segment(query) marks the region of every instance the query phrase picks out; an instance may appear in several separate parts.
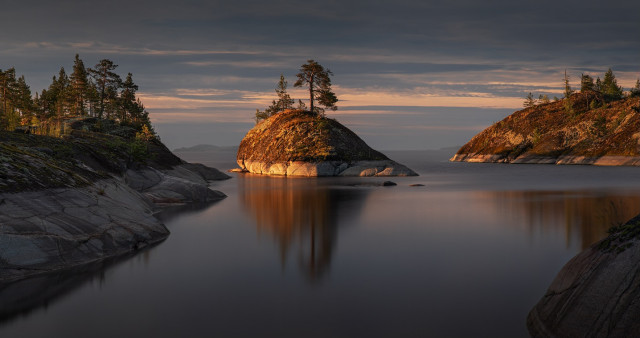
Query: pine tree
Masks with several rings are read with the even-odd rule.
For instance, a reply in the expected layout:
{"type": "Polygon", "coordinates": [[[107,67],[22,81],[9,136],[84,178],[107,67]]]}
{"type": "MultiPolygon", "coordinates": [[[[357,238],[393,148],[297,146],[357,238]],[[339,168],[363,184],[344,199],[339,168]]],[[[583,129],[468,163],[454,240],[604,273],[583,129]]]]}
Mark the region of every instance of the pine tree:
{"type": "Polygon", "coordinates": [[[595,84],[595,88],[596,92],[601,93],[603,93],[604,89],[603,83],[599,77],[598,76],[595,84]]]}
{"type": "Polygon", "coordinates": [[[571,87],[570,84],[569,77],[566,72],[566,70],[565,69],[564,78],[564,98],[570,98],[570,97],[574,92],[571,87]]]}
{"type": "Polygon", "coordinates": [[[279,107],[279,111],[283,111],[287,109],[292,109],[294,101],[287,92],[287,82],[281,73],[280,78],[277,86],[275,90],[278,97],[277,107],[279,107]]]}
{"type": "Polygon", "coordinates": [[[640,78],[638,79],[637,80],[635,86],[630,90],[630,94],[632,97],[636,97],[640,96],[640,78]]]}
{"type": "Polygon", "coordinates": [[[550,103],[550,99],[549,99],[548,95],[544,94],[545,95],[540,94],[538,98],[538,103],[541,104],[546,104],[550,103]]]}
{"type": "Polygon", "coordinates": [[[569,78],[565,69],[564,78],[564,105],[565,111],[569,113],[573,113],[573,107],[571,99],[571,95],[573,94],[573,91],[570,85],[569,78]]]}
{"type": "Polygon", "coordinates": [[[334,74],[328,69],[326,69],[315,61],[311,59],[301,66],[300,71],[297,75],[298,80],[295,82],[294,87],[309,86],[310,111],[313,112],[322,114],[325,109],[314,106],[314,100],[317,100],[320,105],[333,110],[337,110],[337,106],[335,105],[338,100],[334,93],[331,90],[331,84],[330,75],[334,74]]]}
{"type": "Polygon", "coordinates": [[[24,76],[23,75],[18,78],[16,85],[16,107],[19,111],[22,118],[28,121],[35,115],[34,107],[34,103],[31,92],[30,88],[27,84],[24,76]]]}
{"type": "Polygon", "coordinates": [[[114,102],[117,96],[117,91],[122,81],[119,75],[113,72],[118,66],[113,63],[113,61],[106,59],[102,59],[94,67],[89,69],[89,73],[96,83],[96,87],[99,97],[98,117],[102,118],[107,108],[107,118],[109,118],[111,112],[115,106],[114,102]]]}
{"type": "Polygon", "coordinates": [[[523,105],[526,108],[534,107],[535,105],[535,100],[533,94],[530,92],[525,99],[525,101],[523,105]]]}
{"type": "Polygon", "coordinates": [[[72,99],[71,94],[70,82],[69,78],[66,73],[64,67],[61,67],[57,80],[55,84],[57,90],[57,94],[55,102],[55,113],[57,117],[63,117],[67,115],[70,110],[71,103],[72,99]]]}
{"type": "Polygon", "coordinates": [[[120,110],[120,119],[121,123],[126,123],[128,120],[132,122],[137,122],[142,112],[138,104],[135,93],[139,89],[137,85],[133,82],[131,73],[128,73],[126,78],[122,85],[122,89],[120,93],[120,99],[121,103],[120,110]]]}
{"type": "Polygon", "coordinates": [[[594,79],[591,76],[583,74],[581,76],[581,85],[580,92],[585,93],[583,92],[592,91],[595,89],[594,79]]]}
{"type": "Polygon", "coordinates": [[[73,71],[70,78],[72,109],[73,114],[82,116],[86,115],[86,108],[87,94],[89,86],[88,74],[83,62],[76,53],[73,67],[73,71]]]}
{"type": "Polygon", "coordinates": [[[3,128],[9,130],[13,130],[18,124],[18,118],[15,109],[17,97],[17,80],[15,74],[15,68],[12,67],[5,71],[0,71],[0,97],[2,102],[0,118],[0,122],[3,128]]]}
{"type": "Polygon", "coordinates": [[[617,100],[623,98],[623,89],[617,85],[617,81],[610,67],[605,74],[604,78],[602,82],[602,93],[606,100],[617,100]]]}
{"type": "Polygon", "coordinates": [[[264,111],[260,111],[259,109],[256,109],[255,118],[256,124],[263,120],[267,119],[269,117],[268,113],[264,111]]]}
{"type": "Polygon", "coordinates": [[[279,100],[272,100],[271,105],[267,107],[264,111],[257,110],[256,115],[256,122],[267,118],[287,109],[292,109],[294,101],[286,91],[287,87],[287,82],[281,73],[280,79],[275,90],[279,100]]]}

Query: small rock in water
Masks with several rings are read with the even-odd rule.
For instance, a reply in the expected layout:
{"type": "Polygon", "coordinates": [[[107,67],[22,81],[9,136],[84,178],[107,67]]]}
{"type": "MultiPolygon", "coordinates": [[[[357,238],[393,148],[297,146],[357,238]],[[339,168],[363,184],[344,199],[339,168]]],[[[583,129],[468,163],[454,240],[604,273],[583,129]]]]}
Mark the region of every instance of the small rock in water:
{"type": "Polygon", "coordinates": [[[410,187],[420,187],[425,186],[424,184],[411,184],[410,187]]]}
{"type": "Polygon", "coordinates": [[[385,186],[396,186],[397,184],[395,182],[389,181],[384,181],[382,185],[385,186]]]}

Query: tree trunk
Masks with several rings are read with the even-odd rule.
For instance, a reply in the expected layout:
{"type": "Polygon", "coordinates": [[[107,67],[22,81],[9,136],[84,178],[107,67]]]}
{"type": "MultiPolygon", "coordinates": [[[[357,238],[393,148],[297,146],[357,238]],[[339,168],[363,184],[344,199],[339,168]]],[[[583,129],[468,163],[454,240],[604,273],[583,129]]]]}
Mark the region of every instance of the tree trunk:
{"type": "Polygon", "coordinates": [[[310,110],[313,114],[314,110],[314,106],[313,87],[313,83],[314,77],[312,73],[310,76],[309,86],[310,102],[310,110]]]}

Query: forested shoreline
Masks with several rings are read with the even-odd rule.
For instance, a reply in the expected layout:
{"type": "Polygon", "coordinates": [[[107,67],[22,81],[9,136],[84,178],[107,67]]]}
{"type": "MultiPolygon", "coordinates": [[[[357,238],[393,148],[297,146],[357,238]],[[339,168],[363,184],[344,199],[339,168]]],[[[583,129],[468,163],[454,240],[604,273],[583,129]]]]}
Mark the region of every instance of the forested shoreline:
{"type": "Polygon", "coordinates": [[[23,75],[18,76],[15,67],[4,70],[0,69],[0,130],[13,130],[20,128],[27,130],[36,129],[44,124],[71,118],[86,117],[94,117],[111,120],[140,130],[145,126],[153,132],[149,119],[148,113],[142,103],[136,96],[139,87],[134,83],[132,73],[128,73],[124,79],[114,71],[119,66],[109,59],[102,59],[90,68],[85,67],[83,60],[76,53],[71,73],[67,74],[65,68],[61,67],[57,75],[53,76],[52,81],[49,87],[33,94],[23,75]]]}

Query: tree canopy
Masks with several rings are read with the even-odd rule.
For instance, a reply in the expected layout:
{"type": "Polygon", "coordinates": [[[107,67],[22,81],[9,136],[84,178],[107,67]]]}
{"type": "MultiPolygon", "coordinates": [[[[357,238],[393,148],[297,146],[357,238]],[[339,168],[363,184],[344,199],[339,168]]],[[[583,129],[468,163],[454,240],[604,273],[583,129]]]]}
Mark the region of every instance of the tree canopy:
{"type": "Polygon", "coordinates": [[[290,96],[287,91],[287,87],[288,83],[283,75],[281,73],[280,79],[276,87],[275,91],[279,100],[272,100],[272,104],[263,111],[256,109],[256,122],[258,122],[285,110],[293,108],[294,100],[290,96]]]}
{"type": "Polygon", "coordinates": [[[607,100],[617,100],[623,98],[623,91],[622,87],[618,86],[616,78],[610,67],[606,73],[605,72],[604,78],[602,82],[601,89],[602,93],[607,100]]]}
{"type": "Polygon", "coordinates": [[[105,59],[99,61],[93,69],[87,69],[77,53],[76,53],[71,74],[67,75],[65,68],[61,67],[57,75],[52,77],[52,81],[49,87],[32,96],[31,90],[23,76],[17,77],[15,69],[11,68],[5,71],[0,69],[0,129],[12,130],[19,126],[32,126],[44,121],[69,117],[79,117],[84,116],[105,117],[116,121],[122,124],[128,124],[140,130],[144,124],[149,130],[153,130],[144,107],[136,95],[138,87],[133,81],[131,73],[127,75],[126,80],[122,81],[119,75],[113,71],[118,67],[111,60],[105,59]]]}
{"type": "Polygon", "coordinates": [[[338,100],[335,94],[331,89],[331,82],[330,75],[334,74],[315,61],[311,59],[301,66],[300,71],[297,75],[297,80],[294,85],[294,87],[299,87],[308,86],[309,93],[310,111],[320,113],[320,114],[324,113],[324,108],[318,107],[314,105],[314,101],[328,109],[337,110],[336,104],[338,100]]]}

